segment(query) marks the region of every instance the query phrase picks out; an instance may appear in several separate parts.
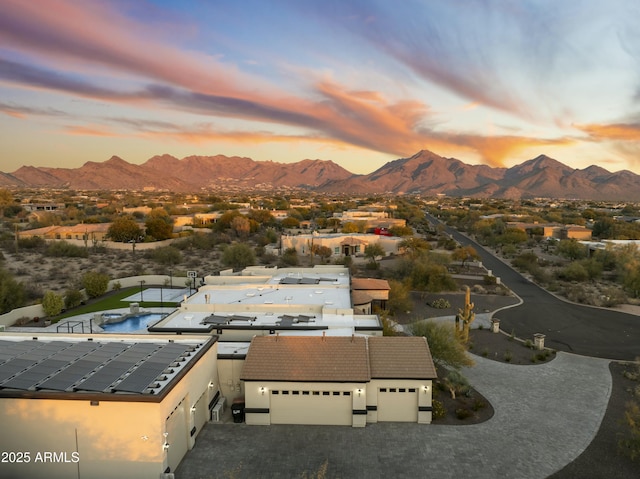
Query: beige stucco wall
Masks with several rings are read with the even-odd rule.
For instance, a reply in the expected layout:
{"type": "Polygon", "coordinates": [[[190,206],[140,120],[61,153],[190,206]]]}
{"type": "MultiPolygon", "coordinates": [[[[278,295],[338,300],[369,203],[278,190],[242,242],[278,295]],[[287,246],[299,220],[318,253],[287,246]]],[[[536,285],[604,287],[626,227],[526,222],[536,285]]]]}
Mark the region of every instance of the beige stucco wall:
{"type": "MultiPolygon", "coordinates": [[[[378,398],[378,390],[381,388],[416,388],[418,395],[418,407],[432,407],[432,381],[430,380],[373,379],[367,386],[367,406],[374,406],[379,409],[378,398]]],[[[427,424],[432,422],[432,411],[418,411],[418,423],[427,424]]],[[[367,410],[367,423],[378,423],[378,410],[367,410]]]]}
{"type": "Polygon", "coordinates": [[[218,359],[218,368],[220,392],[226,398],[226,402],[229,406],[235,398],[244,396],[244,382],[240,380],[240,376],[244,362],[244,359],[218,359]]]}
{"type": "MultiPolygon", "coordinates": [[[[304,399],[312,396],[302,396],[302,391],[312,391],[349,392],[349,411],[359,410],[366,411],[366,383],[330,383],[308,382],[286,382],[252,381],[245,383],[245,406],[249,409],[269,409],[269,413],[255,413],[247,412],[245,418],[247,424],[254,425],[271,425],[272,406],[271,395],[273,390],[301,391],[300,400],[296,406],[304,409],[300,410],[289,409],[288,412],[293,416],[304,416],[304,420],[298,423],[303,424],[331,424],[331,418],[327,416],[326,410],[310,408],[304,399]]],[[[364,427],[366,423],[366,414],[351,414],[351,426],[356,427],[364,427]]],[[[327,399],[331,400],[332,396],[327,399]]]]}
{"type": "MultiPolygon", "coordinates": [[[[76,477],[103,479],[130,477],[156,479],[169,466],[168,453],[164,448],[167,417],[183,401],[187,412],[184,424],[180,428],[185,435],[189,448],[193,447],[197,434],[208,418],[206,407],[218,389],[216,362],[217,348],[216,344],[202,357],[160,403],[115,401],[101,400],[94,406],[89,400],[75,399],[34,399],[0,398],[0,422],[2,429],[0,436],[0,451],[29,452],[30,463],[5,463],[0,466],[0,477],[25,478],[41,477],[67,479],[76,477]],[[61,456],[54,462],[42,462],[45,453],[57,453],[61,456]],[[200,399],[200,410],[191,412],[191,407],[200,399]],[[197,432],[192,436],[190,432],[194,426],[197,432]]],[[[177,438],[167,437],[166,441],[170,444],[177,438]]],[[[75,398],[81,398],[83,393],[75,393],[75,398]]]]}

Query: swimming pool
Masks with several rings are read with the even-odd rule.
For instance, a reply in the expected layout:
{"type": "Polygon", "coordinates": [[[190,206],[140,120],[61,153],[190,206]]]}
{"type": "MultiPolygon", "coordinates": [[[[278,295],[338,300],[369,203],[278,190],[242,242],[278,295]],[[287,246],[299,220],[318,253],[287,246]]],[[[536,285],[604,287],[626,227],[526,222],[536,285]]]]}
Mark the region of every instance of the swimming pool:
{"type": "Polygon", "coordinates": [[[104,324],[100,327],[106,332],[132,332],[142,330],[146,330],[148,326],[164,318],[167,315],[163,313],[140,313],[142,314],[127,315],[126,319],[118,322],[104,324]]]}

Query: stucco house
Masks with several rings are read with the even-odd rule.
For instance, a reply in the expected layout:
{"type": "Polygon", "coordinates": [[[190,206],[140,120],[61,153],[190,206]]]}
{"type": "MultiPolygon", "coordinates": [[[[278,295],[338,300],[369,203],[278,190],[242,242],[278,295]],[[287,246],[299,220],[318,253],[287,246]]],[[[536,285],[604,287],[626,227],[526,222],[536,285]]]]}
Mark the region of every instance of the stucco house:
{"type": "Polygon", "coordinates": [[[253,338],[240,377],[245,383],[245,411],[247,424],[261,425],[278,424],[315,424],[363,427],[367,424],[384,421],[430,423],[432,419],[432,381],[438,378],[426,339],[422,337],[372,337],[366,336],[336,337],[324,336],[263,336],[253,338]]]}

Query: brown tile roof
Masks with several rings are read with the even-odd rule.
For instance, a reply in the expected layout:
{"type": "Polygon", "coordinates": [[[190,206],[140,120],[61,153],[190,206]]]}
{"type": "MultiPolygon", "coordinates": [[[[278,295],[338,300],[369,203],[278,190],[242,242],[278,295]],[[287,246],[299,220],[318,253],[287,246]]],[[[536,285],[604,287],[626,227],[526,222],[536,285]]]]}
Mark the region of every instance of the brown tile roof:
{"type": "Polygon", "coordinates": [[[390,286],[387,280],[378,279],[374,278],[351,278],[351,288],[354,290],[389,290],[390,286]]]}
{"type": "Polygon", "coordinates": [[[407,337],[397,336],[381,337],[368,337],[371,377],[375,379],[435,379],[437,374],[427,341],[424,337],[407,337]]]}
{"type": "Polygon", "coordinates": [[[305,336],[259,336],[253,338],[241,374],[241,380],[286,381],[349,382],[366,382],[370,380],[369,363],[365,337],[305,336]]]}

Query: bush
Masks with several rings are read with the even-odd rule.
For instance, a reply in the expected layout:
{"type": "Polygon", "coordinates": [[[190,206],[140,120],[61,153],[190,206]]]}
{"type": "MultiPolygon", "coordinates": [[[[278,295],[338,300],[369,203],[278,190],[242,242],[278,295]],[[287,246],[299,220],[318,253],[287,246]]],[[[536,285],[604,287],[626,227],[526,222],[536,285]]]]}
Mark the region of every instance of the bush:
{"type": "Polygon", "coordinates": [[[101,273],[94,271],[89,271],[83,275],[82,279],[82,283],[89,298],[95,298],[101,296],[106,293],[108,286],[109,281],[109,277],[107,274],[101,273]]]}
{"type": "Polygon", "coordinates": [[[442,418],[446,415],[446,411],[442,402],[434,399],[432,402],[432,419],[435,420],[442,418]]]}
{"type": "Polygon", "coordinates": [[[467,419],[468,417],[472,416],[472,412],[470,410],[462,408],[458,408],[455,412],[456,413],[456,417],[461,420],[467,419]]]}
{"type": "Polygon", "coordinates": [[[84,258],[88,257],[88,252],[86,248],[74,245],[65,241],[55,241],[49,243],[46,249],[44,255],[52,257],[75,257],[84,258]]]}
{"type": "Polygon", "coordinates": [[[65,292],[64,301],[66,309],[74,308],[80,305],[84,299],[84,297],[81,291],[77,289],[69,289],[65,292]]]}
{"type": "Polygon", "coordinates": [[[182,258],[182,254],[179,249],[173,246],[163,246],[150,251],[148,255],[152,260],[162,265],[171,266],[175,265],[181,262],[182,258]]]}
{"type": "Polygon", "coordinates": [[[430,306],[437,309],[446,309],[451,307],[451,305],[449,301],[443,298],[438,298],[430,303],[430,306]]]}
{"type": "Polygon", "coordinates": [[[64,306],[64,300],[62,296],[52,291],[47,291],[44,296],[42,300],[42,306],[46,316],[51,317],[55,316],[61,313],[64,306]]]}

